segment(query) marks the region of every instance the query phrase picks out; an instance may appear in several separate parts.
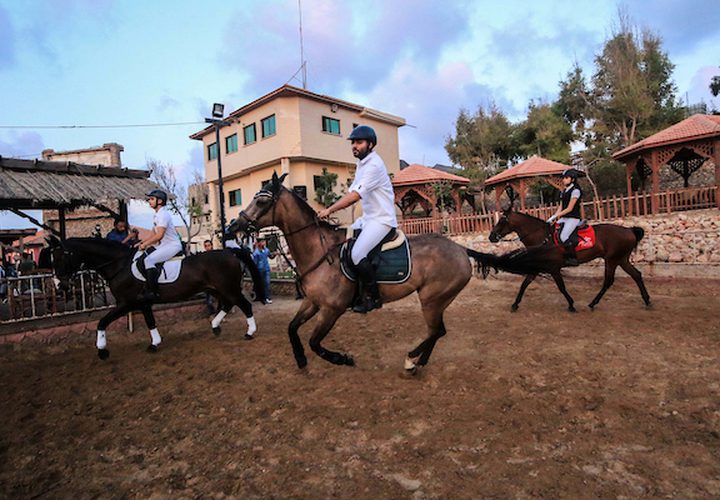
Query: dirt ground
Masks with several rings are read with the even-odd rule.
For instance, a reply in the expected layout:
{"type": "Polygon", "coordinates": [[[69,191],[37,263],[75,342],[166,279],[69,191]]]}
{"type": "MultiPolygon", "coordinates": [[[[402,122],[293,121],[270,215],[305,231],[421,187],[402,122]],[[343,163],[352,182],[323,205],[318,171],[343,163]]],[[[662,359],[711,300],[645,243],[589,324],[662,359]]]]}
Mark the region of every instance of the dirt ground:
{"type": "MultiPolygon", "coordinates": [[[[634,283],[621,277],[593,313],[585,307],[601,284],[598,278],[576,277],[567,280],[580,308],[572,315],[550,280],[532,285],[518,313],[508,311],[520,278],[473,280],[446,313],[447,336],[439,342],[428,366],[412,379],[401,376],[404,354],[424,337],[425,328],[415,295],[367,316],[345,314],[326,341],[326,347],[353,353],[357,367],[333,367],[310,352],[306,371],[296,369],[285,329],[299,303],[286,297],[256,308],[259,331],[255,341],[242,341],[245,322],[240,312],[227,318],[221,337],[213,337],[206,319],[158,325],[165,339],[159,354],[144,353],[148,338],[144,329],[129,336],[109,336],[110,360],[100,362],[90,339],[63,346],[21,345],[0,352],[0,498],[94,498],[315,498],[640,497],[720,497],[720,281],[653,278],[647,284],[655,306],[645,310],[634,283]]],[[[305,342],[312,322],[300,331],[305,342]]]]}

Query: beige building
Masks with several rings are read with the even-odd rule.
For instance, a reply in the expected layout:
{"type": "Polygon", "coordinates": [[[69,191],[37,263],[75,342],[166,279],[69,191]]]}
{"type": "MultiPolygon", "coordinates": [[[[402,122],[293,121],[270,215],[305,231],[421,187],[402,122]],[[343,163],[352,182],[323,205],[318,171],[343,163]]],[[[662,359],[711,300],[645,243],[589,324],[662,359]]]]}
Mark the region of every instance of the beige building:
{"type": "MultiPolygon", "coordinates": [[[[323,168],[338,175],[337,193],[342,194],[352,180],[356,161],[351,152],[347,137],[354,126],[361,124],[373,127],[378,135],[377,151],[383,159],[391,175],[399,171],[398,128],[405,125],[405,119],[362,106],[288,85],[284,86],[230,113],[226,119],[230,124],[220,129],[220,147],[218,152],[215,130],[212,125],[194,134],[190,138],[202,141],[205,161],[205,178],[210,186],[209,198],[212,225],[219,226],[217,153],[220,153],[225,196],[225,213],[228,222],[237,216],[240,210],[248,205],[254,195],[275,171],[278,175],[289,173],[284,185],[303,197],[316,209],[321,208],[315,201],[315,177],[321,175],[323,168]]],[[[343,222],[350,222],[352,218],[351,210],[347,209],[340,213],[343,222]]]]}

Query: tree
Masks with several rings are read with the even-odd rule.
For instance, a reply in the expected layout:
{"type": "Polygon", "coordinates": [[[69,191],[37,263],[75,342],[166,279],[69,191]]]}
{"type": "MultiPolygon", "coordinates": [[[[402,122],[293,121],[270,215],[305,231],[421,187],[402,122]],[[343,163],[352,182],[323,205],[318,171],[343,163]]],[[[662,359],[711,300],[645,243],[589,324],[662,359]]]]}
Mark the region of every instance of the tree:
{"type": "Polygon", "coordinates": [[[712,95],[716,97],[720,95],[720,75],[717,75],[712,77],[711,82],[709,86],[710,92],[711,90],[712,95]]]}
{"type": "Polygon", "coordinates": [[[323,168],[321,176],[315,176],[315,201],[327,208],[340,198],[338,194],[334,192],[334,189],[337,184],[338,174],[329,172],[328,173],[327,168],[323,168]]]}
{"type": "Polygon", "coordinates": [[[568,122],[564,120],[558,109],[548,104],[537,104],[531,101],[526,120],[516,125],[514,132],[515,146],[520,156],[527,158],[533,155],[541,156],[547,159],[563,163],[570,163],[570,144],[574,138],[574,134],[572,128],[568,122]]]}
{"type": "MultiPolygon", "coordinates": [[[[150,179],[160,186],[160,188],[168,194],[168,207],[178,214],[187,232],[188,241],[191,241],[194,237],[198,235],[201,229],[201,225],[194,222],[202,215],[202,200],[197,197],[191,198],[188,193],[188,184],[178,179],[176,174],[176,170],[174,166],[165,164],[157,160],[149,159],[147,163],[148,170],[151,172],[150,179]]],[[[197,170],[192,173],[192,184],[204,184],[201,173],[197,170]]]]}
{"type": "Polygon", "coordinates": [[[464,174],[477,186],[488,177],[496,173],[516,156],[512,140],[512,125],[503,112],[495,104],[491,104],[486,108],[481,106],[474,115],[470,115],[466,110],[461,110],[456,121],[455,136],[446,138],[445,148],[451,161],[464,169],[464,174]]]}
{"type": "Polygon", "coordinates": [[[452,183],[446,180],[442,180],[432,184],[431,187],[437,199],[436,207],[442,212],[447,208],[455,207],[452,195],[453,188],[452,187],[452,183]]]}

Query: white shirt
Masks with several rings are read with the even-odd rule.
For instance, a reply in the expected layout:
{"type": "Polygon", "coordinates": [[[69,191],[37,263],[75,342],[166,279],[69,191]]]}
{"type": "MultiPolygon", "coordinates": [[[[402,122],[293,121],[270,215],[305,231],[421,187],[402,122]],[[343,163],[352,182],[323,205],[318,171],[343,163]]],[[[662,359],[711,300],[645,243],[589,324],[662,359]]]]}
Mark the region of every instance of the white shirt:
{"type": "Polygon", "coordinates": [[[360,229],[365,221],[372,221],[396,228],[398,224],[395,212],[394,195],[393,187],[384,162],[376,152],[372,151],[363,159],[358,161],[355,179],[349,188],[349,192],[356,192],[360,195],[363,212],[363,216],[354,222],[353,228],[360,229]]]}
{"type": "Polygon", "coordinates": [[[180,247],[181,245],[179,236],[173,223],[171,215],[165,206],[162,206],[155,214],[153,220],[153,228],[165,228],[165,232],[162,239],[155,245],[160,246],[165,246],[174,245],[180,247]]]}

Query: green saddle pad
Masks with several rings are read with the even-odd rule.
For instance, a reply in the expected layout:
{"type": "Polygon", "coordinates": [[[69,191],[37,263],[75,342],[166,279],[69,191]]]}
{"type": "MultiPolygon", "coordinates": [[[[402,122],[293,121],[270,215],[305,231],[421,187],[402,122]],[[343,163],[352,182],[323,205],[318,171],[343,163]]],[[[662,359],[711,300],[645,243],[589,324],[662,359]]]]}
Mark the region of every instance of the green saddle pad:
{"type": "MultiPolygon", "coordinates": [[[[378,262],[377,271],[377,282],[384,284],[397,284],[405,282],[410,276],[412,269],[412,265],[409,242],[407,239],[399,247],[389,250],[381,252],[379,256],[375,258],[378,262]]],[[[351,264],[351,259],[349,249],[349,241],[342,246],[340,255],[341,269],[344,275],[353,282],[357,280],[357,272],[351,264]]]]}

